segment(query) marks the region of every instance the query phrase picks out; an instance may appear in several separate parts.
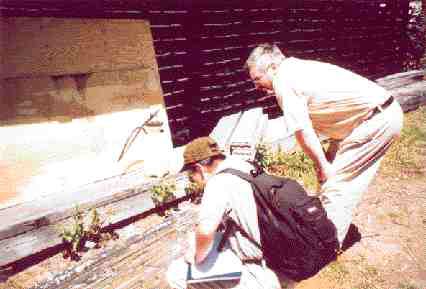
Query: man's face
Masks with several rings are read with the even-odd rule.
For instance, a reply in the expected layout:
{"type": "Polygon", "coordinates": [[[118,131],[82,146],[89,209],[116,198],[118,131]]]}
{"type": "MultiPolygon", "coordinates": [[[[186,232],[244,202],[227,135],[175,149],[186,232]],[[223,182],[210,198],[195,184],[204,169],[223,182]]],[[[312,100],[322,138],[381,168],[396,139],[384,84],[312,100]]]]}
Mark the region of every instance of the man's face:
{"type": "Polygon", "coordinates": [[[195,182],[199,187],[204,188],[204,187],[206,184],[207,180],[201,168],[201,166],[197,166],[195,167],[189,171],[188,172],[189,178],[190,176],[191,181],[195,182]]]}
{"type": "Polygon", "coordinates": [[[273,90],[272,79],[271,75],[267,74],[269,69],[266,69],[266,71],[262,69],[257,69],[259,68],[255,65],[251,67],[250,66],[249,72],[250,76],[253,81],[255,85],[256,89],[261,90],[267,92],[273,90]]]}

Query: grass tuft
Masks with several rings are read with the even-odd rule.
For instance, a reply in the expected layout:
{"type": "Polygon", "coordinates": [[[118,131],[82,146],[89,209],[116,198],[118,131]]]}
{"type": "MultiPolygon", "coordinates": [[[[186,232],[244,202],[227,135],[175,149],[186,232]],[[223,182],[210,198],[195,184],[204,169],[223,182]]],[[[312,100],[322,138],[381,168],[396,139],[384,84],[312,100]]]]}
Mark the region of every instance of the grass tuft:
{"type": "Polygon", "coordinates": [[[399,283],[397,288],[395,289],[419,289],[421,288],[417,286],[412,284],[403,283],[399,283]]]}
{"type": "Polygon", "coordinates": [[[275,150],[267,144],[261,143],[257,147],[256,161],[271,174],[292,178],[297,180],[302,183],[307,190],[312,190],[316,189],[316,174],[312,160],[302,151],[298,150],[292,153],[287,153],[279,148],[275,150]]]}
{"type": "Polygon", "coordinates": [[[424,165],[426,152],[426,105],[413,112],[407,113],[404,116],[404,126],[401,133],[401,137],[394,143],[386,154],[381,167],[381,173],[386,176],[403,178],[412,177],[421,177],[425,175],[424,165]]]}
{"type": "Polygon", "coordinates": [[[337,260],[333,262],[332,262],[326,267],[322,270],[320,274],[328,279],[337,281],[340,283],[347,281],[350,276],[349,270],[344,262],[345,261],[337,260]]]}

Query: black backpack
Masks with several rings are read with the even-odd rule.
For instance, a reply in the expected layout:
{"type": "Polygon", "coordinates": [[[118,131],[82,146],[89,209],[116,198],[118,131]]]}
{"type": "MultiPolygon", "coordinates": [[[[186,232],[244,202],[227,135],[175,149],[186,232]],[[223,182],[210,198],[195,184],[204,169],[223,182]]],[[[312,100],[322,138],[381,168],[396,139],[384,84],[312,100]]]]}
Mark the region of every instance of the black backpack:
{"type": "Polygon", "coordinates": [[[270,175],[264,172],[248,174],[234,169],[226,169],[220,173],[229,173],[237,176],[251,183],[257,208],[261,245],[252,238],[236,223],[229,217],[226,221],[226,226],[236,228],[244,236],[261,249],[265,260],[268,267],[277,272],[281,273],[286,277],[299,282],[314,275],[329,262],[335,259],[339,246],[335,225],[328,219],[325,211],[318,197],[309,196],[304,189],[297,181],[287,178],[270,175]]]}

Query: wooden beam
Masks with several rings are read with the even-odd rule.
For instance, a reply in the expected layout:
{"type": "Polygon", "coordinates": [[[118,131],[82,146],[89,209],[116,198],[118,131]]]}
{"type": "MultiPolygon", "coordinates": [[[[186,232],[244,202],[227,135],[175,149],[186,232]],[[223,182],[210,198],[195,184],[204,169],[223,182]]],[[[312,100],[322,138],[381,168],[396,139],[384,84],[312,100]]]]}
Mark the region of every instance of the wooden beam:
{"type": "Polygon", "coordinates": [[[147,182],[140,174],[132,173],[132,174],[116,176],[108,179],[93,183],[77,190],[71,190],[54,196],[50,195],[39,200],[23,203],[0,210],[0,217],[2,221],[0,225],[0,267],[16,261],[30,255],[60,244],[62,241],[59,235],[61,227],[65,226],[71,219],[77,205],[82,210],[88,210],[92,208],[98,208],[99,213],[108,215],[108,223],[114,224],[143,213],[155,207],[150,195],[149,189],[155,182],[147,182]]]}
{"type": "Polygon", "coordinates": [[[380,78],[376,80],[377,83],[385,88],[390,91],[400,104],[404,112],[412,111],[416,109],[420,106],[426,104],[426,68],[421,70],[416,70],[405,72],[398,73],[390,75],[380,78]]]}

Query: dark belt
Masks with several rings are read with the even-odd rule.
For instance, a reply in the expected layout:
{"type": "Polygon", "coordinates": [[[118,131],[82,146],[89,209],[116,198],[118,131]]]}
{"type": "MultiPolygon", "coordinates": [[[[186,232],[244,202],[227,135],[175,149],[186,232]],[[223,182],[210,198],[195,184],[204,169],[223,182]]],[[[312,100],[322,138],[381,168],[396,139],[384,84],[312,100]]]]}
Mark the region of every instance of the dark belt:
{"type": "Polygon", "coordinates": [[[242,263],[245,264],[254,264],[261,265],[263,260],[264,259],[246,259],[242,260],[242,263]]]}
{"type": "Polygon", "coordinates": [[[368,117],[367,119],[370,119],[374,116],[380,112],[384,110],[392,104],[394,100],[394,98],[395,97],[391,96],[381,105],[379,105],[374,108],[371,113],[368,117]]]}

